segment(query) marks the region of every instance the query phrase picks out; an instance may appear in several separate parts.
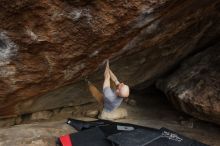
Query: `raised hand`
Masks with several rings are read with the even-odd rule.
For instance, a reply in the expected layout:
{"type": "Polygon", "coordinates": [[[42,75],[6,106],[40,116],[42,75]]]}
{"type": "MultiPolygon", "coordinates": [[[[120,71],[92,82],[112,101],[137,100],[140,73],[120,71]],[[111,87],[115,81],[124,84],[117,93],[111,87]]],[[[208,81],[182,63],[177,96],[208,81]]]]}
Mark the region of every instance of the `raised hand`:
{"type": "Polygon", "coordinates": [[[109,66],[109,61],[107,60],[106,64],[106,68],[104,74],[105,79],[110,79],[110,75],[109,66]]]}

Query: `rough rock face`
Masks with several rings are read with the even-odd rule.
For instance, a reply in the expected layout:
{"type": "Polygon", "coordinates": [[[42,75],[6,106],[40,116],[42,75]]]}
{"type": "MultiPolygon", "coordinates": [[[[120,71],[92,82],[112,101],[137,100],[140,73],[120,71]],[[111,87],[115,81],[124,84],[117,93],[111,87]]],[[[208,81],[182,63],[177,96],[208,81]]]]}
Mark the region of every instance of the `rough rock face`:
{"type": "Polygon", "coordinates": [[[192,57],[181,65],[182,66],[165,80],[158,82],[158,87],[162,89],[167,95],[169,99],[173,104],[177,108],[198,118],[220,124],[220,46],[219,44],[202,52],[192,57]]]}
{"type": "MultiPolygon", "coordinates": [[[[126,82],[132,86],[140,83],[144,81],[151,83],[154,79],[170,69],[177,63],[193,51],[206,45],[216,38],[219,32],[219,2],[215,0],[154,0],[138,1],[134,0],[128,1],[83,1],[55,0],[51,1],[47,0],[22,0],[18,1],[14,0],[1,0],[0,5],[0,18],[1,22],[0,35],[0,117],[9,116],[64,106],[81,104],[91,100],[85,90],[85,84],[79,81],[82,76],[92,74],[103,64],[104,60],[111,58],[113,59],[112,67],[121,80],[126,82]],[[59,88],[72,83],[74,85],[63,88],[59,88]],[[50,91],[54,91],[48,94],[44,94],[50,91]]],[[[97,78],[101,73],[100,71],[90,78],[98,83],[101,77],[97,78]]]]}

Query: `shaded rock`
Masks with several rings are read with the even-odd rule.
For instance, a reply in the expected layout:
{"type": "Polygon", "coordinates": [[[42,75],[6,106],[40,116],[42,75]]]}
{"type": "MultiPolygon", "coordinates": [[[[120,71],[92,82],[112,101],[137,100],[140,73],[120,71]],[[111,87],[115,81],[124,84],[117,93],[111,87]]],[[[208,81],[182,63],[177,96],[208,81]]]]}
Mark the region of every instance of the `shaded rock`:
{"type": "Polygon", "coordinates": [[[137,103],[136,100],[132,99],[128,99],[128,101],[126,103],[132,106],[136,106],[137,103]]]}
{"type": "Polygon", "coordinates": [[[66,124],[62,121],[58,122],[47,122],[43,123],[27,124],[16,126],[14,126],[10,128],[6,128],[0,129],[0,145],[3,146],[29,146],[53,146],[57,145],[55,143],[57,137],[70,133],[76,132],[75,130],[66,124]]]}
{"type": "Polygon", "coordinates": [[[220,124],[220,46],[219,44],[212,47],[208,48],[204,51],[197,54],[191,57],[182,63],[179,69],[172,74],[168,78],[158,82],[157,85],[159,88],[163,90],[175,107],[189,114],[201,119],[213,122],[220,124]]]}
{"type": "Polygon", "coordinates": [[[41,112],[32,113],[31,118],[31,120],[45,120],[50,119],[50,117],[54,114],[50,111],[39,111],[41,112]]]}
{"type": "Polygon", "coordinates": [[[12,126],[16,124],[15,118],[7,118],[5,119],[0,119],[0,127],[7,127],[12,126]]]}
{"type": "Polygon", "coordinates": [[[68,106],[73,106],[87,103],[93,101],[86,89],[85,83],[79,80],[84,76],[95,74],[90,78],[99,86],[103,77],[101,70],[95,72],[103,63],[107,59],[111,59],[112,70],[118,75],[120,80],[127,83],[132,86],[139,84],[146,81],[148,85],[155,81],[155,79],[169,70],[181,60],[195,50],[208,44],[216,38],[219,34],[219,1],[213,0],[180,0],[176,1],[170,0],[156,0],[138,1],[134,0],[128,1],[121,0],[115,1],[77,1],[77,2],[53,0],[54,1],[34,0],[31,1],[25,0],[18,1],[14,0],[1,0],[0,18],[1,22],[0,35],[0,117],[17,115],[68,106]]]}

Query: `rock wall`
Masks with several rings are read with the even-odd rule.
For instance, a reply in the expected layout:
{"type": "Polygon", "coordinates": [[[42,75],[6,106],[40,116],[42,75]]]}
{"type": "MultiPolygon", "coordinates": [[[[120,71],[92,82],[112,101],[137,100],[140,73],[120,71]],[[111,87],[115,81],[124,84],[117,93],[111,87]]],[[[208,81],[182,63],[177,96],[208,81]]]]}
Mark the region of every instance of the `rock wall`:
{"type": "Polygon", "coordinates": [[[85,75],[91,75],[90,79],[97,83],[101,83],[102,73],[101,67],[106,59],[111,59],[111,64],[113,69],[121,80],[132,86],[146,81],[150,84],[158,77],[171,69],[181,60],[193,52],[207,45],[219,35],[219,31],[216,31],[219,26],[219,2],[215,0],[155,0],[137,1],[133,0],[127,1],[122,0],[116,1],[88,1],[84,0],[77,1],[61,0],[22,0],[18,1],[14,0],[1,0],[0,5],[0,19],[2,23],[0,29],[0,117],[13,116],[20,114],[71,105],[85,103],[92,100],[86,90],[84,82],[80,81],[85,75]]]}
{"type": "Polygon", "coordinates": [[[213,122],[220,124],[220,48],[220,44],[213,46],[202,52],[197,54],[184,62],[178,70],[165,79],[157,83],[159,88],[161,88],[167,95],[169,99],[173,104],[177,108],[183,111],[188,114],[192,115],[200,119],[213,122]]]}

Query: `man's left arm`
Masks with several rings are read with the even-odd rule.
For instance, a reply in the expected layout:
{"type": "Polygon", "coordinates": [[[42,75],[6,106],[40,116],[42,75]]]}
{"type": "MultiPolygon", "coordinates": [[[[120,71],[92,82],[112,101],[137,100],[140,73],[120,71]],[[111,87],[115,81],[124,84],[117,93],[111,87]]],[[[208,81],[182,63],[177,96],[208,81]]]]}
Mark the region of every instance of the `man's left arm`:
{"type": "Polygon", "coordinates": [[[109,68],[107,64],[105,71],[104,76],[105,77],[103,85],[103,89],[107,88],[108,86],[110,89],[110,77],[109,68]]]}

